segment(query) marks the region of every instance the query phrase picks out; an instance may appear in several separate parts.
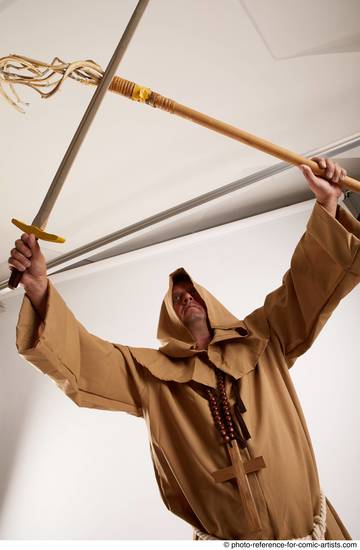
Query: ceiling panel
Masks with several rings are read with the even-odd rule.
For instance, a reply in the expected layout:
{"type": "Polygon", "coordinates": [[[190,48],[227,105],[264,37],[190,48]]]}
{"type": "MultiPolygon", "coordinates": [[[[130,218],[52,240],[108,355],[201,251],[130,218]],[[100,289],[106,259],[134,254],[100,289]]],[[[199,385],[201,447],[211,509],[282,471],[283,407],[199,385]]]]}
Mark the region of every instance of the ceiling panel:
{"type": "Polygon", "coordinates": [[[251,20],[256,30],[271,54],[276,60],[306,55],[314,55],[344,52],[360,52],[360,3],[356,0],[347,0],[343,1],[335,0],[304,0],[300,2],[293,0],[273,0],[269,2],[265,0],[238,0],[251,20]]]}

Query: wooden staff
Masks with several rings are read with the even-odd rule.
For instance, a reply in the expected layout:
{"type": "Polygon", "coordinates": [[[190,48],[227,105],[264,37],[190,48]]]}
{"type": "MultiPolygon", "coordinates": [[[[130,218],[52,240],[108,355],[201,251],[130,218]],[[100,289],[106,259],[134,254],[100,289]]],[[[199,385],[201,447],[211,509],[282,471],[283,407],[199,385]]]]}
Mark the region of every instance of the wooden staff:
{"type": "MultiPolygon", "coordinates": [[[[24,112],[20,106],[21,102],[13,86],[21,84],[29,87],[36,91],[44,98],[49,98],[59,90],[65,79],[70,78],[83,84],[99,86],[103,78],[103,72],[100,66],[91,60],[67,63],[56,57],[50,64],[23,56],[11,55],[0,59],[0,93],[8,103],[18,110],[24,112]],[[2,84],[8,84],[14,96],[14,100],[6,93],[2,84]]],[[[277,158],[294,165],[307,164],[316,175],[326,178],[325,170],[319,167],[317,163],[280,146],[190,108],[145,87],[115,75],[111,82],[109,90],[129,98],[177,115],[250,146],[258,149],[277,158]]],[[[360,192],[360,182],[348,176],[338,183],[344,189],[360,192]]]]}
{"type": "MultiPolygon", "coordinates": [[[[144,12],[149,0],[139,0],[137,5],[120,40],[118,45],[98,86],[80,123],[60,165],[57,171],[50,187],[38,212],[33,221],[31,226],[26,226],[22,224],[28,231],[35,233],[42,238],[63,242],[63,240],[49,234],[41,234],[46,226],[50,214],[53,208],[64,183],[67,175],[74,161],[87,132],[92,122],[117,68],[125,52],[144,12]]],[[[22,272],[13,268],[8,284],[9,288],[13,289],[17,287],[22,277],[22,272]]],[[[15,224],[21,227],[21,223],[15,224]]]]}
{"type": "MultiPolygon", "coordinates": [[[[304,164],[309,166],[315,174],[326,179],[325,173],[325,169],[320,168],[316,162],[301,156],[291,151],[264,139],[256,136],[245,131],[176,102],[172,99],[163,96],[147,88],[115,75],[110,85],[109,90],[137,101],[145,103],[154,107],[190,120],[200,125],[212,130],[276,157],[291,164],[297,165],[304,164]]],[[[360,182],[353,178],[347,176],[338,183],[344,189],[348,189],[360,193],[360,182]]]]}

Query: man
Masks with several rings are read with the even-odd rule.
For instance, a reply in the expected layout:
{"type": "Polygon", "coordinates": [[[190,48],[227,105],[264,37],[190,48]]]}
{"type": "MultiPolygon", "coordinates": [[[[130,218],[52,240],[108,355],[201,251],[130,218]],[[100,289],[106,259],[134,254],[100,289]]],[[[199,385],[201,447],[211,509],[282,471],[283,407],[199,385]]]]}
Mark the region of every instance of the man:
{"type": "Polygon", "coordinates": [[[288,371],[298,357],[308,349],[338,303],[360,281],[360,223],[336,203],[342,192],[339,183],[347,172],[329,159],[315,158],[321,168],[325,168],[327,180],[317,177],[305,166],[300,167],[317,200],[305,233],[297,246],[282,285],[266,297],[264,305],[240,321],[182,269],[170,274],[170,285],[161,307],[158,335],[163,344],[159,350],[134,348],[107,342],[91,334],[76,320],[46,276],[45,262],[34,236],[23,235],[11,253],[8,263],[24,272],[22,282],[26,292],[18,321],[17,346],[21,355],[48,375],[79,406],[122,411],[144,417],[148,427],[152,457],[160,491],[167,508],[195,527],[195,538],[244,539],[282,539],[307,538],[350,539],[349,535],[332,506],[321,492],[313,450],[303,414],[288,371]]]}

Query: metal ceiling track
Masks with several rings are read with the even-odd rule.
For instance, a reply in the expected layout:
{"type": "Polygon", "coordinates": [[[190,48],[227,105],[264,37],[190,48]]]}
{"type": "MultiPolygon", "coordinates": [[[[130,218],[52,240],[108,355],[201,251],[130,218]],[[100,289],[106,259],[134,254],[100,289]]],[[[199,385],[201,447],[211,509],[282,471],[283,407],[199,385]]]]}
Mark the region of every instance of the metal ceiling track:
{"type": "MultiPolygon", "coordinates": [[[[294,167],[284,162],[279,162],[274,165],[256,172],[245,177],[184,202],[118,230],[110,234],[106,235],[72,251],[62,255],[46,264],[50,276],[56,272],[63,271],[78,267],[82,264],[91,263],[91,256],[97,254],[100,250],[129,236],[133,235],[162,222],[200,206],[232,193],[280,173],[284,172],[294,167]]],[[[332,146],[305,153],[302,156],[309,158],[316,156],[335,157],[360,146],[360,134],[356,134],[339,142],[332,146]]],[[[7,289],[7,279],[0,282],[0,291],[7,289]]],[[[133,250],[138,249],[135,246],[133,250]]]]}

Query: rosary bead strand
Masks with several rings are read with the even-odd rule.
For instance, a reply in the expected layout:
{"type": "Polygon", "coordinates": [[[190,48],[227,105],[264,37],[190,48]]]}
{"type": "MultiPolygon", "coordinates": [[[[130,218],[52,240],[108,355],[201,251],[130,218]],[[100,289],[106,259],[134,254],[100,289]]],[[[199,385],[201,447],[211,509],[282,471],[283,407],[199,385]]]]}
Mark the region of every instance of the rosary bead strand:
{"type": "MultiPolygon", "coordinates": [[[[224,443],[231,445],[231,440],[237,439],[241,448],[245,448],[247,444],[246,440],[250,438],[250,435],[243,419],[242,419],[240,411],[246,411],[246,409],[240,397],[241,396],[236,396],[235,415],[239,423],[242,434],[233,419],[230,409],[230,405],[226,394],[225,383],[225,375],[218,369],[216,369],[217,391],[212,388],[207,388],[206,390],[211,412],[215,425],[221,436],[224,443]]],[[[236,390],[234,394],[238,394],[236,390]]]]}

